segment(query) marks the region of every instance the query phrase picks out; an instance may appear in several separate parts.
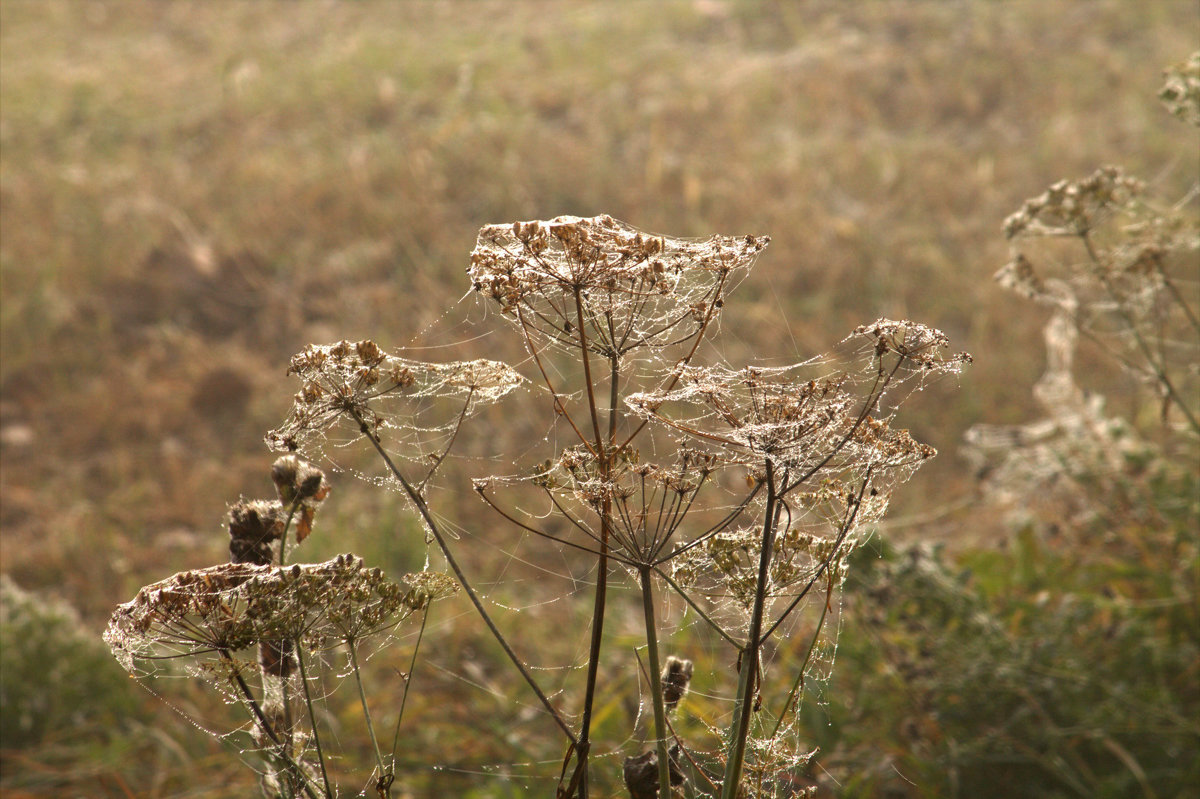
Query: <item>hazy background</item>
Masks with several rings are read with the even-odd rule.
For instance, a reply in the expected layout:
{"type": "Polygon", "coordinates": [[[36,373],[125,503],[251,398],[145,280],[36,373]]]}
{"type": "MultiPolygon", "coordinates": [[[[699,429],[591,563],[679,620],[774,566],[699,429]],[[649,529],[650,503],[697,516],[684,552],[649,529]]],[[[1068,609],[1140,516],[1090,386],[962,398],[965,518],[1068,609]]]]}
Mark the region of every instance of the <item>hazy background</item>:
{"type": "MultiPolygon", "coordinates": [[[[1155,98],[1165,68],[1200,46],[1200,15],[1193,0],[799,3],[759,2],[102,3],[5,0],[0,9],[0,533],[2,568],[22,588],[62,599],[79,613],[80,642],[97,639],[111,610],[153,579],[228,559],[221,517],[238,494],[267,496],[270,459],[260,436],[283,418],[295,387],[283,376],[289,356],[307,343],[372,337],[387,349],[453,342],[447,353],[520,360],[516,336],[478,310],[463,273],[479,226],[492,222],[607,213],[646,230],[673,235],[770,234],[773,242],[725,309],[722,352],[732,361],[805,359],[879,316],[911,318],[942,329],[976,360],[963,379],[923,393],[904,421],[942,452],[897,497],[895,540],[939,539],[958,547],[997,546],[1004,529],[972,506],[977,486],[956,447],[970,424],[1021,422],[1036,413],[1028,390],[1043,368],[1042,311],[996,287],[990,275],[1008,259],[1001,220],[1051,183],[1118,162],[1167,197],[1180,197],[1200,172],[1195,130],[1172,120],[1155,98]]],[[[248,770],[81,642],[78,663],[24,657],[31,674],[5,673],[6,699],[18,684],[47,694],[38,722],[5,728],[0,773],[6,796],[245,795],[248,770]]],[[[394,534],[401,503],[341,476],[306,556],[315,561],[351,549],[392,570],[421,566],[421,537],[394,534]]],[[[413,746],[465,764],[541,758],[532,743],[430,724],[413,746]]],[[[464,647],[502,671],[469,614],[441,627],[448,671],[460,671],[464,647]]],[[[429,705],[479,728],[479,703],[458,708],[431,677],[429,705]]],[[[178,681],[157,685],[180,708],[211,718],[204,696],[178,681]]],[[[1130,410],[1119,374],[1084,367],[1120,411],[1130,410]]],[[[501,781],[484,777],[443,789],[501,796],[501,781]]],[[[499,550],[462,553],[485,574],[499,550]]],[[[532,394],[505,413],[545,413],[532,394]]]]}

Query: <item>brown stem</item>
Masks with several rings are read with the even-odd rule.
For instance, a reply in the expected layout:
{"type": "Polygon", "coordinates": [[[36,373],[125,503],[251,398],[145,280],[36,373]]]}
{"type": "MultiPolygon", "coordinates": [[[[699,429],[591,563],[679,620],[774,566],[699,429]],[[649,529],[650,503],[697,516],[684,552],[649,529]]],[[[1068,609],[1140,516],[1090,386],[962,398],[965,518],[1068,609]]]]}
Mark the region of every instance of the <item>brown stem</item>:
{"type": "Polygon", "coordinates": [[[741,657],[739,687],[721,794],[722,799],[733,799],[737,794],[743,768],[751,714],[753,710],[762,639],[761,635],[766,597],[768,592],[769,568],[773,550],[777,496],[772,461],[765,460],[767,495],[763,526],[759,568],[747,642],[741,657]]]}
{"type": "Polygon", "coordinates": [[[1116,309],[1132,335],[1147,364],[1148,368],[1155,378],[1162,386],[1171,400],[1182,412],[1195,432],[1200,433],[1200,420],[1192,411],[1185,399],[1180,396],[1166,371],[1165,363],[1160,364],[1142,334],[1136,323],[1129,314],[1114,290],[1110,282],[1104,275],[1104,265],[1085,231],[1081,237],[1089,256],[1098,268],[1097,273],[1102,284],[1114,302],[1116,309]]]}
{"type": "Polygon", "coordinates": [[[304,776],[299,766],[295,761],[286,751],[283,744],[265,717],[249,686],[246,682],[228,650],[222,648],[217,651],[234,669],[234,679],[245,700],[251,709],[261,728],[278,750],[276,756],[283,760],[286,766],[298,776],[302,787],[309,799],[317,799],[312,787],[304,776]]]}

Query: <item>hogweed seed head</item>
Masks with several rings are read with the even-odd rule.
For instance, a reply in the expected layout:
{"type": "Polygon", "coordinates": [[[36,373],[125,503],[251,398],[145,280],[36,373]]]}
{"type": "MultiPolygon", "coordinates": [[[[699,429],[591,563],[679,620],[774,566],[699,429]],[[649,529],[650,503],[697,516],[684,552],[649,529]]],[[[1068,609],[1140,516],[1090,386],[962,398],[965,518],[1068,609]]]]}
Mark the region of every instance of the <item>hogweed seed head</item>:
{"type": "MultiPolygon", "coordinates": [[[[778,467],[798,473],[827,464],[833,471],[856,463],[860,468],[915,466],[933,454],[933,450],[913,440],[906,431],[893,429],[887,421],[867,414],[850,373],[801,381],[794,376],[809,364],[799,364],[787,367],[751,367],[735,371],[722,367],[687,367],[682,370],[679,386],[669,391],[634,393],[626,398],[627,405],[638,415],[658,421],[688,436],[722,446],[730,453],[739,453],[747,463],[769,459],[778,467]]],[[[967,353],[944,354],[948,341],[941,331],[911,322],[882,319],[857,329],[855,336],[867,339],[865,371],[899,382],[911,378],[921,381],[935,375],[958,372],[972,359],[967,353]]]]}
{"type": "MultiPolygon", "coordinates": [[[[601,537],[599,520],[607,513],[610,542],[614,556],[623,563],[648,565],[662,562],[679,545],[678,534],[695,512],[710,513],[714,508],[699,508],[695,500],[714,472],[730,464],[716,455],[686,446],[678,447],[672,459],[659,463],[642,461],[638,450],[628,447],[607,454],[603,460],[584,445],[563,449],[556,458],[543,460],[522,476],[507,478],[494,476],[474,481],[475,490],[483,495],[498,485],[527,482],[544,490],[557,510],[568,515],[576,528],[584,531],[594,544],[601,537]]],[[[532,522],[539,514],[526,512],[532,522]]]]}
{"type": "MultiPolygon", "coordinates": [[[[448,576],[427,572],[404,576],[401,584],[388,579],[379,569],[365,568],[361,559],[353,555],[343,555],[320,564],[298,564],[285,568],[237,562],[181,573],[141,589],[135,599],[116,608],[104,637],[125,670],[135,673],[136,663],[166,657],[228,655],[261,643],[277,650],[279,671],[286,670],[293,643],[314,651],[386,630],[434,600],[453,594],[458,585],[448,576]]],[[[275,657],[268,652],[264,665],[275,667],[275,657]]]]}
{"type": "Polygon", "coordinates": [[[692,339],[719,311],[725,294],[769,242],[769,237],[713,237],[703,240],[686,240],[645,234],[606,215],[589,218],[564,216],[549,220],[485,226],[480,230],[467,272],[474,290],[498,304],[503,314],[544,345],[575,347],[584,339],[591,350],[602,357],[621,357],[640,349],[659,349],[692,339]],[[580,306],[586,330],[579,331],[580,306]]]}
{"type": "MultiPolygon", "coordinates": [[[[292,359],[288,374],[295,374],[303,383],[295,397],[290,415],[283,425],[266,435],[268,446],[278,451],[292,452],[313,441],[320,442],[330,431],[341,428],[353,436],[362,433],[376,437],[384,426],[414,434],[440,429],[445,422],[417,422],[417,415],[435,400],[452,399],[467,403],[467,414],[480,404],[498,400],[525,382],[515,370],[500,362],[482,359],[447,363],[433,363],[413,361],[387,354],[374,341],[366,340],[355,343],[344,341],[324,346],[311,345],[292,359]]],[[[448,414],[457,421],[461,407],[448,414]]]]}
{"type": "Polygon", "coordinates": [[[1039,236],[1081,235],[1090,231],[1110,209],[1125,204],[1145,189],[1141,181],[1126,175],[1120,167],[1106,166],[1098,169],[1089,176],[1077,181],[1059,180],[1038,197],[1027,200],[1019,211],[1006,218],[1003,225],[1004,235],[1010,240],[1020,237],[1039,236]]]}
{"type": "Polygon", "coordinates": [[[1188,59],[1170,68],[1165,71],[1165,82],[1158,95],[1170,113],[1190,124],[1200,127],[1200,50],[1191,54],[1188,59]]]}

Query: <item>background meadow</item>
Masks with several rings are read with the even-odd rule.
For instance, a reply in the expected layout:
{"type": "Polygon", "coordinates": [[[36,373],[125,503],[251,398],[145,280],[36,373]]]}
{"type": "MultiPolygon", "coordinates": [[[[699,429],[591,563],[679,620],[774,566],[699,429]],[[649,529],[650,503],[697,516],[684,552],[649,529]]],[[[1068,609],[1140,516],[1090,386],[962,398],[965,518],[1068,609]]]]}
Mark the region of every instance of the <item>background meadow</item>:
{"type": "MultiPolygon", "coordinates": [[[[1045,309],[997,286],[991,277],[1010,257],[1001,222],[1051,183],[1118,163],[1172,203],[1200,178],[1197,130],[1172,118],[1156,97],[1164,69],[1200,47],[1200,14],[1188,0],[828,3],[749,2],[109,3],[11,0],[0,5],[0,550],[4,582],[0,786],[5,796],[245,796],[255,783],[233,740],[213,739],[229,714],[185,678],[153,681],[154,696],[126,678],[98,638],[113,607],[156,579],[229,559],[222,519],[229,502],[270,491],[264,434],[286,415],[295,386],[283,376],[290,356],[308,344],[367,338],[420,358],[492,357],[526,368],[518,339],[471,295],[464,270],[481,224],[605,212],[644,230],[679,236],[769,234],[773,242],[727,304],[714,357],[780,363],[811,357],[876,317],[911,318],[941,329],[976,361],[964,376],[926,389],[900,420],[941,452],[903,490],[848,586],[837,668],[812,713],[813,779],[828,795],[1007,796],[1017,778],[1025,796],[1178,796],[1197,774],[1196,479],[1163,478],[1143,500],[1162,513],[1105,505],[1086,523],[1049,506],[1018,525],[982,492],[980,469],[961,449],[970,426],[1021,424],[1042,415],[1030,391],[1045,367],[1045,309]]],[[[404,733],[409,795],[521,796],[550,794],[562,752],[466,604],[452,599],[434,613],[404,733]]],[[[557,625],[588,623],[586,596],[541,578],[563,555],[527,546],[469,493],[467,462],[448,469],[440,502],[463,533],[457,552],[481,578],[515,644],[534,661],[570,662],[557,625]]],[[[400,497],[332,471],[333,493],[301,555],[314,562],[351,550],[393,573],[422,567],[426,545],[400,497]]],[[[1172,457],[1180,451],[1156,404],[1096,348],[1078,351],[1078,380],[1172,457]]],[[[534,457],[547,402],[530,391],[484,415],[469,432],[498,450],[534,457]]],[[[614,746],[602,795],[619,795],[620,745],[638,708],[623,691],[596,722],[614,746]]],[[[409,653],[404,640],[374,661],[382,705],[409,653]]],[[[612,661],[614,683],[633,661],[612,661]]]]}

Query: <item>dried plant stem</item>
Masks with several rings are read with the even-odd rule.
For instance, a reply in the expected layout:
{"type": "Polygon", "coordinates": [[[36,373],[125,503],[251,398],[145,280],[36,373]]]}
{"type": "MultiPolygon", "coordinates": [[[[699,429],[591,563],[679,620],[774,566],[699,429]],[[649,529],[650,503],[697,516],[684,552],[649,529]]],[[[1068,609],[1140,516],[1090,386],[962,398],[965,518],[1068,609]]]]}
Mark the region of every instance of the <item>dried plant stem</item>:
{"type": "Polygon", "coordinates": [[[398,747],[400,726],[405,708],[407,698],[413,677],[418,654],[428,619],[431,605],[427,605],[422,615],[421,624],[410,662],[410,667],[407,675],[404,679],[404,687],[400,702],[393,739],[393,744],[390,757],[393,770],[395,766],[396,751],[398,747]]]}
{"type": "Polygon", "coordinates": [[[281,568],[285,565],[285,559],[287,536],[289,530],[296,511],[300,506],[300,498],[298,497],[292,501],[284,524],[283,531],[280,536],[280,545],[279,564],[281,568]]]}
{"type": "Polygon", "coordinates": [[[1176,302],[1182,310],[1193,329],[1200,333],[1200,319],[1188,304],[1178,287],[1170,278],[1160,262],[1157,265],[1157,272],[1164,285],[1169,289],[1176,302]]]}
{"type": "Polygon", "coordinates": [[[426,485],[448,455],[454,444],[465,422],[474,394],[473,388],[467,394],[461,411],[452,432],[441,453],[436,456],[426,475],[416,487],[416,491],[423,494],[426,485]]]}
{"type": "Polygon", "coordinates": [[[823,560],[810,580],[762,636],[764,640],[772,636],[782,623],[807,595],[816,583],[828,570],[850,530],[854,529],[854,523],[863,497],[870,483],[871,471],[869,468],[861,483],[852,508],[848,512],[847,520],[842,524],[841,528],[828,557],[823,560]]]}
{"type": "Polygon", "coordinates": [[[366,695],[362,681],[361,671],[357,656],[355,640],[352,636],[346,640],[350,656],[351,663],[368,733],[372,743],[379,772],[382,776],[385,770],[367,701],[366,695]]]}
{"type": "Polygon", "coordinates": [[[655,734],[658,756],[659,793],[660,799],[671,799],[671,793],[668,745],[668,737],[655,618],[651,568],[644,566],[640,570],[640,577],[649,664],[649,678],[654,712],[655,734]]]}
{"type": "Polygon", "coordinates": [[[260,726],[277,749],[277,755],[292,773],[296,774],[305,793],[312,799],[317,799],[316,795],[308,781],[304,776],[298,765],[286,750],[283,743],[279,738],[265,717],[259,703],[255,698],[249,686],[245,681],[231,655],[227,650],[221,649],[218,654],[234,668],[234,679],[238,687],[260,726]]]}
{"type": "MultiPolygon", "coordinates": [[[[590,448],[593,446],[583,434],[571,416],[549,377],[539,352],[532,339],[527,329],[527,323],[523,314],[518,306],[517,313],[525,339],[526,347],[532,356],[552,397],[556,413],[564,417],[575,432],[580,441],[590,448]]],[[[593,451],[593,454],[600,454],[593,451]]]]}
{"type": "Polygon", "coordinates": [[[361,416],[354,412],[354,416],[360,427],[360,431],[371,443],[393,476],[404,490],[417,509],[428,531],[433,535],[456,578],[465,591],[486,625],[509,658],[567,738],[574,744],[578,740],[558,711],[542,691],[494,623],[451,551],[439,527],[433,518],[423,498],[401,473],[361,416]]]}
{"type": "Polygon", "coordinates": [[[1170,399],[1183,413],[1193,431],[1200,434],[1200,421],[1190,407],[1185,399],[1180,395],[1166,371],[1165,364],[1161,363],[1146,341],[1140,330],[1105,275],[1104,265],[1089,236],[1086,231],[1079,235],[1090,258],[1097,267],[1097,274],[1101,283],[1113,301],[1118,313],[1125,324],[1146,361],[1149,369],[1154,377],[1163,388],[1170,399]]]}
{"type": "Polygon", "coordinates": [[[609,502],[606,498],[604,505],[604,512],[601,518],[601,534],[600,551],[598,555],[597,580],[593,609],[591,640],[589,646],[589,659],[581,730],[576,749],[578,758],[576,770],[578,779],[578,799],[586,799],[588,794],[587,765],[590,746],[590,728],[602,641],[604,612],[606,604],[608,561],[608,541],[609,527],[608,522],[609,502]]]}
{"type": "MultiPolygon", "coordinates": [[[[611,512],[611,498],[605,497],[600,514],[600,548],[597,558],[597,580],[594,596],[592,625],[581,727],[576,754],[577,762],[571,783],[577,786],[579,799],[586,799],[589,793],[588,776],[588,762],[590,750],[590,731],[603,635],[604,619],[607,595],[608,558],[611,512]]],[[[615,354],[610,357],[610,398],[608,447],[602,437],[591,369],[581,289],[576,286],[574,296],[580,354],[584,370],[586,392],[594,438],[594,451],[598,455],[602,479],[606,479],[610,471],[614,454],[611,445],[615,435],[618,395],[619,361],[615,354]]]]}
{"type": "Polygon", "coordinates": [[[746,746],[759,666],[759,654],[770,561],[773,549],[777,510],[775,478],[772,461],[768,458],[765,462],[765,479],[767,494],[765,506],[759,568],[747,642],[742,651],[738,687],[721,795],[721,799],[735,799],[743,770],[746,746]]]}
{"type": "Polygon", "coordinates": [[[308,683],[304,657],[300,641],[296,640],[296,653],[302,687],[309,716],[310,725],[312,729],[315,746],[327,797],[333,798],[335,794],[332,790],[328,776],[315,712],[308,683]]]}
{"type": "Polygon", "coordinates": [[[584,321],[581,291],[577,286],[574,293],[574,297],[577,316],[581,358],[584,371],[586,391],[593,430],[599,454],[603,454],[603,450],[598,449],[602,443],[592,375],[591,374],[590,359],[584,321]]]}

